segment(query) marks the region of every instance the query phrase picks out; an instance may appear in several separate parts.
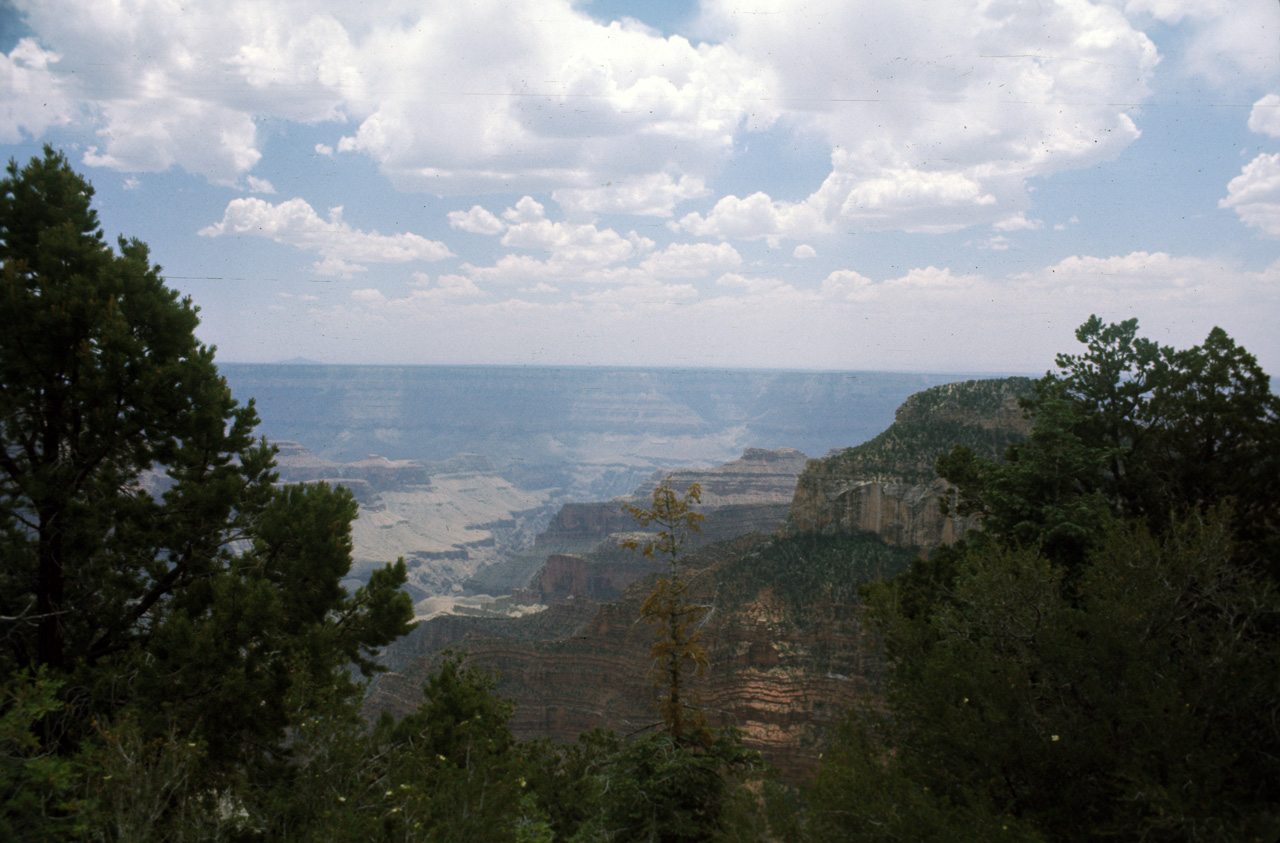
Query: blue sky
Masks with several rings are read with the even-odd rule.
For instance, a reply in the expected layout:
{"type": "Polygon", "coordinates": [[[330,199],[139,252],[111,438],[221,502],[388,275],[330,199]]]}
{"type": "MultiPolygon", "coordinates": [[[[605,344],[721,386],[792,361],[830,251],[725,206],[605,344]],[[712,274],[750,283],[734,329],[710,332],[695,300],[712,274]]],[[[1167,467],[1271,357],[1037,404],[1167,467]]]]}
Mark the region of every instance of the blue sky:
{"type": "Polygon", "coordinates": [[[553,0],[368,2],[0,0],[0,154],[23,162],[51,142],[94,183],[105,229],[146,240],[169,281],[202,307],[201,337],[230,362],[306,358],[333,363],[481,363],[1043,372],[1091,312],[1112,320],[1138,317],[1147,336],[1178,346],[1194,345],[1219,324],[1277,374],[1280,356],[1280,5],[1273,0],[1080,0],[970,3],[735,0],[636,3],[553,0]]]}

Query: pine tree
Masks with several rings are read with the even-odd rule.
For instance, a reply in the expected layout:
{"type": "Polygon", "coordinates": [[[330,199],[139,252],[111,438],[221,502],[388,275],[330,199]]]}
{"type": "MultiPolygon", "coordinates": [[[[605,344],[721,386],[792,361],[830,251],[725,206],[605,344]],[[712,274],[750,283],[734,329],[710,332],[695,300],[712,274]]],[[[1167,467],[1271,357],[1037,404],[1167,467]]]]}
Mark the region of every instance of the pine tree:
{"type": "Polygon", "coordinates": [[[652,661],[651,676],[659,694],[657,707],[667,729],[677,741],[705,729],[705,719],[697,708],[699,697],[696,690],[690,687],[689,680],[704,676],[708,658],[700,643],[702,633],[698,626],[707,613],[707,608],[692,601],[689,594],[689,578],[679,564],[687,547],[690,534],[699,532],[705,517],[693,508],[700,502],[701,489],[698,483],[690,484],[682,498],[673,491],[668,478],[654,488],[651,507],[647,509],[628,504],[623,507],[641,527],[659,527],[657,534],[649,541],[631,540],[623,545],[638,550],[649,560],[664,559],[668,570],[642,605],[641,617],[655,627],[655,640],[650,652],[652,661]]]}
{"type": "Polygon", "coordinates": [[[236,763],[285,757],[285,735],[299,687],[349,683],[348,665],[371,671],[370,652],[408,629],[411,613],[402,564],[378,571],[365,587],[350,595],[338,584],[349,570],[355,502],[347,490],[322,486],[274,488],[273,449],[252,435],[257,418],[251,403],[240,407],[214,365],[214,350],[196,339],[197,307],[166,286],[144,243],[120,238],[114,250],[107,244],[91,204],[94,190],[49,147],[21,170],[12,160],[0,185],[0,616],[0,676],[41,675],[57,686],[61,705],[43,717],[40,730],[45,750],[66,753],[91,732],[91,724],[132,707],[145,737],[198,728],[209,741],[209,773],[236,763]]]}

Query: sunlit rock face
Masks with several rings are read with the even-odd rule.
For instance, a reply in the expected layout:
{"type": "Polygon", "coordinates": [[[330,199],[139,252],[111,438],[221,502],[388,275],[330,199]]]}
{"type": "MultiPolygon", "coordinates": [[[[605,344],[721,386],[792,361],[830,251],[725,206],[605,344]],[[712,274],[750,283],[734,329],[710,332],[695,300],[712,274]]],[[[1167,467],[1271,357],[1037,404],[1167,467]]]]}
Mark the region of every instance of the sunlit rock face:
{"type": "Polygon", "coordinates": [[[913,395],[896,411],[894,424],[869,442],[820,459],[810,460],[799,478],[783,533],[846,533],[862,530],[876,533],[891,545],[928,552],[940,545],[952,543],[979,523],[973,518],[943,517],[938,502],[949,486],[933,472],[937,458],[957,444],[966,445],[982,456],[999,459],[1008,445],[1026,437],[1031,426],[1017,400],[1031,391],[1029,378],[1006,378],[942,385],[913,395]]]}

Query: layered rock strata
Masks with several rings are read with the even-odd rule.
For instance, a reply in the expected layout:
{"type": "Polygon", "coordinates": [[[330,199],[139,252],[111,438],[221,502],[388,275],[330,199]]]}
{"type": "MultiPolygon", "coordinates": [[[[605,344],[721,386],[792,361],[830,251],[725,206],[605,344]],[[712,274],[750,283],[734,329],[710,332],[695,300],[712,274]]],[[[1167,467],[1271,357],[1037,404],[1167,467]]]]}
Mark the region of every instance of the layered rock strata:
{"type": "Polygon", "coordinates": [[[893,546],[916,549],[925,554],[940,545],[952,543],[978,524],[975,518],[943,517],[938,503],[950,487],[933,472],[937,458],[958,444],[972,448],[978,455],[999,459],[1010,444],[1026,437],[1031,427],[1017,400],[1030,392],[1032,382],[1026,378],[1008,378],[943,385],[913,395],[896,412],[894,425],[867,443],[808,463],[799,479],[783,532],[789,534],[813,532],[838,534],[859,530],[874,532],[893,546]]]}
{"type": "MultiPolygon", "coordinates": [[[[700,687],[701,705],[713,725],[733,725],[745,731],[747,744],[759,750],[790,780],[798,780],[810,771],[832,726],[848,708],[875,688],[877,661],[861,622],[855,588],[875,575],[890,575],[904,568],[912,553],[887,547],[875,538],[815,537],[767,538],[759,535],[705,547],[689,558],[692,598],[710,609],[701,629],[710,667],[700,687]]],[[[477,626],[459,627],[457,618],[439,618],[424,625],[420,643],[466,651],[469,661],[498,675],[498,691],[516,701],[512,730],[521,738],[547,737],[566,742],[598,725],[627,734],[655,723],[654,690],[647,674],[655,630],[637,620],[653,581],[646,579],[633,583],[620,601],[601,605],[587,600],[571,601],[532,617],[477,626]],[[566,614],[561,634],[544,637],[520,630],[537,622],[545,634],[552,611],[566,614]]],[[[385,708],[400,716],[421,702],[420,690],[434,663],[424,645],[420,656],[381,678],[367,705],[372,714],[385,708]]]]}
{"type": "Polygon", "coordinates": [[[539,602],[555,602],[573,597],[614,598],[633,580],[655,569],[632,551],[622,551],[615,536],[635,530],[635,520],[622,508],[626,503],[647,507],[655,485],[668,477],[674,489],[682,491],[695,482],[702,485],[702,502],[698,509],[706,518],[700,533],[690,536],[689,549],[753,532],[770,533],[785,520],[806,456],[791,448],[771,449],[748,448],[740,459],[713,468],[658,472],[632,494],[606,502],[566,503],[537,537],[531,551],[514,554],[495,567],[481,571],[466,583],[468,590],[484,592],[528,587],[542,595],[539,602]],[[550,563],[552,573],[544,577],[541,571],[550,563]],[[595,581],[600,589],[586,585],[595,581]]]}

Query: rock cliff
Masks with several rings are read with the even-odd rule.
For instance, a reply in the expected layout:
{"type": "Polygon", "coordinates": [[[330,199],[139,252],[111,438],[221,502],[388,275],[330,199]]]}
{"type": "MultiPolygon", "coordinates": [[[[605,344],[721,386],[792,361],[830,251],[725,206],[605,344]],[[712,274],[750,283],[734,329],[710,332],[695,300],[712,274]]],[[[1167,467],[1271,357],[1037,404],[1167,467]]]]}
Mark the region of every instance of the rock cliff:
{"type": "Polygon", "coordinates": [[[621,507],[625,503],[648,505],[654,486],[668,476],[674,488],[683,490],[696,481],[703,486],[702,505],[697,508],[707,518],[700,533],[691,537],[690,549],[753,532],[770,533],[783,523],[791,504],[797,480],[806,463],[806,456],[798,450],[747,448],[740,459],[711,468],[658,472],[630,495],[606,502],[566,503],[537,537],[530,551],[514,554],[502,563],[477,573],[466,583],[468,590],[491,593],[529,586],[543,594],[543,602],[554,602],[571,597],[617,595],[629,582],[655,569],[631,551],[622,552],[610,537],[636,529],[633,519],[621,507]],[[542,586],[553,582],[568,586],[597,578],[604,591],[576,591],[542,586]],[[552,564],[554,569],[547,578],[539,574],[545,564],[552,564]],[[593,573],[585,570],[594,564],[608,567],[593,573]]]}
{"type": "MultiPolygon", "coordinates": [[[[942,520],[936,501],[945,488],[932,472],[935,459],[957,442],[994,457],[1028,430],[1016,400],[1031,387],[1026,378],[956,384],[919,393],[902,406],[892,427],[864,445],[807,463],[795,486],[785,524],[771,536],[755,534],[704,546],[688,555],[694,598],[712,608],[702,628],[710,666],[701,689],[703,704],[713,724],[734,724],[788,779],[799,779],[811,770],[826,734],[851,705],[875,691],[879,669],[875,652],[862,625],[857,587],[874,578],[891,576],[905,569],[917,552],[956,538],[967,523],[942,520]]],[[[415,707],[438,648],[448,646],[468,652],[470,661],[500,674],[499,690],[517,702],[513,728],[519,736],[572,740],[580,731],[600,726],[626,733],[653,722],[651,684],[646,674],[653,631],[636,621],[653,581],[645,576],[631,583],[616,602],[594,600],[624,586],[615,554],[620,532],[634,528],[614,503],[565,507],[538,541],[548,565],[535,583],[538,597],[557,604],[539,615],[499,621],[439,619],[423,624],[388,661],[393,671],[380,678],[367,703],[371,714],[385,708],[401,715],[415,707]],[[566,550],[573,543],[596,542],[589,550],[566,550]]],[[[696,479],[719,500],[730,501],[753,482],[749,472],[707,470],[696,479]]],[[[704,536],[727,534],[751,519],[733,521],[732,513],[747,504],[732,504],[710,511],[704,536]]],[[[759,475],[767,458],[748,452],[742,461],[755,463],[759,475]]],[[[677,486],[693,481],[682,473],[672,479],[677,486]]],[[[643,487],[632,499],[643,501],[643,487]]]]}
{"type": "Polygon", "coordinates": [[[923,554],[959,538],[965,530],[978,526],[974,519],[944,518],[937,503],[948,487],[933,471],[937,458],[959,443],[991,458],[1000,458],[1008,445],[1028,435],[1031,426],[1018,405],[1018,398],[1029,393],[1032,383],[1027,377],[971,381],[934,387],[911,396],[897,411],[894,423],[886,431],[866,443],[823,458],[809,461],[800,477],[783,533],[845,533],[859,529],[876,533],[893,546],[919,549],[923,554]]]}
{"type": "MultiPolygon", "coordinates": [[[[735,725],[745,731],[747,744],[760,750],[788,778],[795,781],[810,771],[829,729],[858,698],[874,690],[877,660],[860,623],[856,587],[874,577],[892,575],[905,568],[913,553],[886,545],[872,534],[852,536],[746,537],[705,547],[689,556],[693,598],[712,608],[702,632],[711,667],[700,686],[703,707],[714,725],[735,725]]],[[[422,685],[434,664],[433,651],[447,646],[467,652],[469,661],[496,672],[499,691],[517,701],[512,727],[518,736],[573,740],[580,732],[600,725],[626,734],[654,722],[652,685],[646,675],[653,630],[637,621],[641,603],[653,585],[648,578],[633,583],[620,600],[604,604],[578,599],[526,618],[491,622],[438,618],[423,624],[404,646],[418,655],[380,678],[366,705],[371,715],[385,709],[401,716],[418,705],[422,685]],[[563,626],[557,631],[551,613],[558,613],[563,626]]]]}

